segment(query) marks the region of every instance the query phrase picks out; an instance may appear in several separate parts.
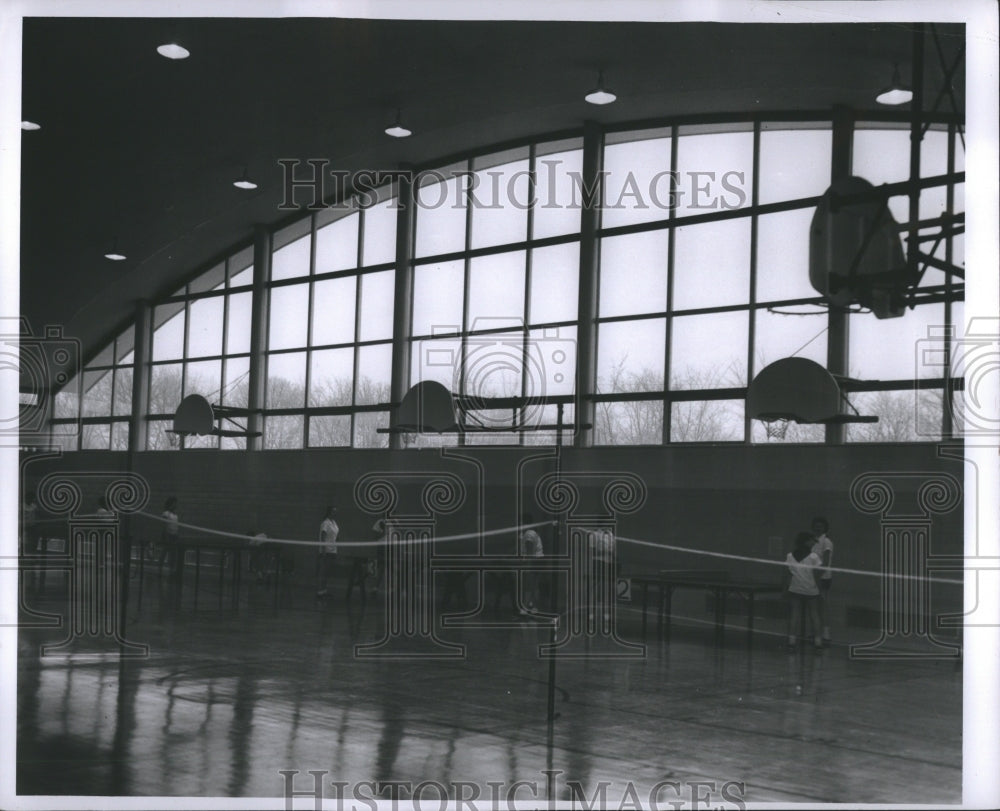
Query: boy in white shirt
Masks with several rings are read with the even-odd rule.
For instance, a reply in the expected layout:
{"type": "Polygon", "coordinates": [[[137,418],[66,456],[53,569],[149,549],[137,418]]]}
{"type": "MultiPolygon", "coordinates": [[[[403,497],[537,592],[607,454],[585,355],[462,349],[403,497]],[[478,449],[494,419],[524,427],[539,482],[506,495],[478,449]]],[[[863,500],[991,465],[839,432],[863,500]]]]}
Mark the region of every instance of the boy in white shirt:
{"type": "Polygon", "coordinates": [[[317,599],[324,599],[328,594],[328,579],[333,573],[337,552],[336,540],[339,534],[339,527],[334,519],[336,508],[331,506],[326,509],[325,516],[320,528],[319,539],[320,543],[318,565],[318,582],[317,599]]]}

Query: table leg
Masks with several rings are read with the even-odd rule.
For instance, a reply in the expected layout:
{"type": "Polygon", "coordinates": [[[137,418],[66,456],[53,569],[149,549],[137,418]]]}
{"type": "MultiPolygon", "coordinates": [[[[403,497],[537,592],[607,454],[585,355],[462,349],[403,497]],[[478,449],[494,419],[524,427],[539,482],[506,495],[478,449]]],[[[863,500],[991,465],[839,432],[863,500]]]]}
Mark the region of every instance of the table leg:
{"type": "Polygon", "coordinates": [[[225,550],[219,550],[219,571],[218,594],[218,607],[221,611],[223,602],[224,578],[224,567],[226,555],[225,550]]]}
{"type": "Polygon", "coordinates": [[[646,642],[647,626],[647,604],[648,584],[644,582],[642,585],[642,604],[641,602],[642,612],[641,627],[642,641],[646,642]]]}
{"type": "Polygon", "coordinates": [[[748,606],[747,607],[748,614],[747,629],[747,639],[748,647],[752,647],[753,643],[754,622],[755,604],[755,596],[753,591],[750,591],[747,597],[748,606]]]}
{"type": "Polygon", "coordinates": [[[673,586],[662,586],[661,595],[660,628],[659,634],[661,639],[665,639],[666,643],[669,644],[671,639],[672,609],[672,600],[673,586]]]}
{"type": "Polygon", "coordinates": [[[718,644],[721,644],[724,640],[724,628],[726,612],[726,588],[718,588],[716,596],[716,631],[718,644]]]}
{"type": "Polygon", "coordinates": [[[193,609],[197,610],[200,576],[200,548],[195,546],[195,574],[194,597],[194,602],[193,609]]]}

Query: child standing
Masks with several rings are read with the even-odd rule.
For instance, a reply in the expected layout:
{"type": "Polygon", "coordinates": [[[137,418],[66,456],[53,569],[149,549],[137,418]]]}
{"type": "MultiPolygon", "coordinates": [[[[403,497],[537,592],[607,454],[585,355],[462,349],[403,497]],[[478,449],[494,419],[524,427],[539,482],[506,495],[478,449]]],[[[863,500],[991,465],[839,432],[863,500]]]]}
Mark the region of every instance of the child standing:
{"type": "Polygon", "coordinates": [[[819,609],[819,588],[817,581],[818,568],[821,564],[821,558],[811,551],[814,541],[812,534],[800,531],[796,538],[794,550],[787,555],[786,562],[789,573],[787,592],[790,603],[790,609],[788,635],[788,644],[790,651],[795,648],[799,625],[804,611],[808,612],[816,647],[821,648],[819,609]]]}
{"type": "Polygon", "coordinates": [[[812,531],[815,541],[811,551],[821,559],[822,572],[818,580],[818,584],[820,592],[818,606],[822,630],[823,646],[829,646],[831,638],[829,624],[829,594],[832,581],[832,557],[834,546],[832,541],[827,535],[829,527],[827,520],[823,517],[815,517],[812,522],[812,531]]]}

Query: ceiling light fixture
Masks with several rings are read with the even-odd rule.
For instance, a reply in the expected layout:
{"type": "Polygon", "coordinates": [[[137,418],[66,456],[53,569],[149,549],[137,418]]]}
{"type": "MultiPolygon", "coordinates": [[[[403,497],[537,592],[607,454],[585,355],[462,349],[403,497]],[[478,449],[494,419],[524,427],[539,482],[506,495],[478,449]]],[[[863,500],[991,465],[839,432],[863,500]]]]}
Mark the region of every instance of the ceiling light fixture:
{"type": "Polygon", "coordinates": [[[912,90],[901,82],[898,65],[897,63],[894,67],[892,83],[889,87],[882,90],[876,97],[876,102],[885,105],[896,106],[910,102],[913,96],[912,90]]]}
{"type": "Polygon", "coordinates": [[[118,251],[117,244],[117,238],[113,243],[110,251],[104,254],[104,258],[113,261],[122,261],[126,259],[126,256],[118,251]]]}
{"type": "Polygon", "coordinates": [[[173,60],[180,60],[190,57],[190,52],[182,46],[175,43],[166,43],[157,47],[157,52],[164,57],[173,60]]]}
{"type": "Polygon", "coordinates": [[[21,129],[27,131],[34,131],[40,129],[40,125],[36,123],[31,121],[23,120],[21,123],[21,129]]]}
{"type": "Polygon", "coordinates": [[[400,138],[409,137],[413,133],[409,130],[401,125],[401,117],[400,110],[397,109],[395,123],[391,126],[385,129],[385,133],[391,137],[400,138]]]}
{"type": "Polygon", "coordinates": [[[599,72],[597,87],[585,96],[585,101],[595,105],[605,105],[613,102],[618,98],[615,94],[605,89],[603,82],[603,71],[599,72]]]}
{"type": "Polygon", "coordinates": [[[238,188],[244,190],[252,190],[258,188],[258,184],[249,178],[246,167],[245,166],[241,177],[234,181],[233,185],[238,188]]]}

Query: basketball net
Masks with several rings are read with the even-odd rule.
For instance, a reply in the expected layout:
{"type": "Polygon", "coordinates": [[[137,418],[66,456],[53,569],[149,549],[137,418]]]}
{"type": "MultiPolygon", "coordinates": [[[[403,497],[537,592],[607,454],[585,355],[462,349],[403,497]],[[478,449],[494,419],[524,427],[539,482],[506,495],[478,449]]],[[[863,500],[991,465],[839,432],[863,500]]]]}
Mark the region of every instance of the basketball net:
{"type": "Polygon", "coordinates": [[[781,417],[761,420],[763,421],[766,434],[768,440],[774,439],[781,440],[785,438],[790,422],[789,418],[781,417]]]}

